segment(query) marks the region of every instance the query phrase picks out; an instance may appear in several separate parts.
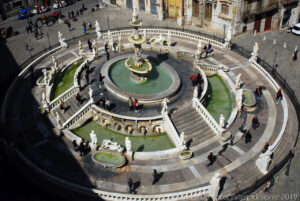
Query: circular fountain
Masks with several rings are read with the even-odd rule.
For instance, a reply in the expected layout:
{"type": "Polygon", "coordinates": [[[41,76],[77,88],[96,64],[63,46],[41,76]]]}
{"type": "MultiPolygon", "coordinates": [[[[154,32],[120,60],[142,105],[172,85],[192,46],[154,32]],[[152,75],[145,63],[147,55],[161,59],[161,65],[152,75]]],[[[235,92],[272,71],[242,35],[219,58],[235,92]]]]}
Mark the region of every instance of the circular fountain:
{"type": "Polygon", "coordinates": [[[142,20],[139,19],[137,9],[134,9],[132,17],[129,22],[129,23],[134,29],[133,33],[128,37],[128,41],[134,46],[134,54],[122,54],[121,56],[117,56],[108,61],[102,66],[101,71],[102,75],[109,79],[104,79],[104,83],[107,89],[114,95],[124,100],[128,100],[128,97],[137,98],[142,103],[159,103],[166,97],[170,98],[172,96],[176,94],[181,84],[180,78],[175,70],[166,62],[155,57],[159,54],[153,56],[153,52],[148,55],[141,53],[142,44],[146,43],[146,37],[140,34],[139,33],[138,28],[143,25],[142,20]]]}

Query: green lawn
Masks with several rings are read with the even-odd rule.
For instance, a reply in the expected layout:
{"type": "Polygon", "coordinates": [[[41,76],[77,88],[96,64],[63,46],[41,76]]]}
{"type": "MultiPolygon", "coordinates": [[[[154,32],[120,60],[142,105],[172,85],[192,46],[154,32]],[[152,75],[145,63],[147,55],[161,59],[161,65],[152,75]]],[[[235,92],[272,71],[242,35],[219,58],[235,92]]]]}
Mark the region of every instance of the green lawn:
{"type": "Polygon", "coordinates": [[[74,82],[74,75],[79,66],[84,62],[82,61],[80,61],[75,64],[64,71],[62,76],[59,81],[58,79],[57,81],[54,85],[52,91],[53,89],[52,99],[54,99],[73,86],[74,82]]]}
{"type": "Polygon", "coordinates": [[[225,122],[229,117],[231,113],[233,105],[232,100],[232,96],[229,90],[224,82],[220,76],[216,75],[214,76],[207,77],[208,79],[208,92],[211,96],[211,97],[208,101],[206,108],[217,122],[219,122],[220,116],[222,114],[223,114],[225,118],[225,122]]]}
{"type": "Polygon", "coordinates": [[[102,128],[99,124],[93,121],[90,121],[78,128],[73,130],[74,133],[82,138],[83,138],[90,141],[90,133],[93,129],[94,130],[97,136],[99,146],[100,145],[101,145],[103,140],[106,139],[110,139],[117,142],[123,146],[124,148],[125,146],[125,137],[128,136],[132,143],[132,151],[147,152],[165,150],[170,149],[175,147],[170,140],[167,134],[156,134],[149,136],[132,136],[116,132],[106,129],[102,128]]]}

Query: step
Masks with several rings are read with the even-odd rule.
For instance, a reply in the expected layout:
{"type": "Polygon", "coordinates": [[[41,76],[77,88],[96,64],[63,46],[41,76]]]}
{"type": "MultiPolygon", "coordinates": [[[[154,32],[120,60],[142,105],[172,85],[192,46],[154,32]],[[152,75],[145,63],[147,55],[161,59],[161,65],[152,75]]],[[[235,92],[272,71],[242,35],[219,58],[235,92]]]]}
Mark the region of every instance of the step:
{"type": "Polygon", "coordinates": [[[191,144],[195,145],[200,144],[214,137],[215,135],[211,132],[207,133],[206,134],[206,135],[191,138],[193,139],[193,143],[191,144]]]}
{"type": "Polygon", "coordinates": [[[207,126],[204,127],[195,132],[189,133],[188,131],[186,135],[186,136],[192,138],[193,137],[197,137],[195,136],[201,135],[208,132],[213,131],[207,126]]]}
{"type": "Polygon", "coordinates": [[[186,112],[185,114],[178,117],[174,117],[173,114],[171,117],[173,121],[174,119],[174,122],[180,122],[186,119],[192,119],[199,116],[199,114],[193,111],[189,112],[186,112]]]}
{"type": "Polygon", "coordinates": [[[189,119],[181,121],[182,122],[177,122],[174,124],[177,129],[182,130],[186,130],[186,131],[192,128],[196,127],[196,128],[202,125],[203,123],[203,121],[201,117],[199,116],[196,118],[194,118],[190,120],[189,119]]]}
{"type": "Polygon", "coordinates": [[[189,115],[190,113],[195,111],[195,109],[191,107],[184,107],[186,108],[182,108],[178,110],[174,111],[174,112],[171,116],[175,118],[179,118],[183,116],[189,115]]]}
{"type": "Polygon", "coordinates": [[[203,123],[200,123],[195,126],[191,128],[192,127],[186,127],[182,129],[178,129],[182,132],[185,132],[186,135],[189,136],[193,134],[194,133],[196,133],[204,128],[208,127],[202,122],[203,123]]]}

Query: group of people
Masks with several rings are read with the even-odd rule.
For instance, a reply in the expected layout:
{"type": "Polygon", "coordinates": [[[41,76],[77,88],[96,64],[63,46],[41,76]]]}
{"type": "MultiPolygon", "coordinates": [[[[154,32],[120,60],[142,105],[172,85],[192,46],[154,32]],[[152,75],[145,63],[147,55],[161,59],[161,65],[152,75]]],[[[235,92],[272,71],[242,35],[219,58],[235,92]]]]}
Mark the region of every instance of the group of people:
{"type": "Polygon", "coordinates": [[[199,86],[201,84],[202,80],[200,73],[199,74],[198,72],[196,76],[194,72],[190,77],[190,79],[192,83],[193,86],[199,86]]]}
{"type": "Polygon", "coordinates": [[[262,86],[258,86],[260,87],[256,88],[254,92],[253,91],[256,100],[260,98],[263,93],[262,89],[263,91],[263,87],[262,86]]]}
{"type": "Polygon", "coordinates": [[[26,27],[26,32],[29,34],[31,34],[33,31],[36,39],[37,41],[41,35],[42,37],[43,35],[43,34],[40,27],[39,28],[38,21],[35,22],[33,26],[33,24],[31,19],[29,17],[28,20],[26,27]]]}
{"type": "Polygon", "coordinates": [[[73,147],[75,152],[79,152],[78,151],[80,152],[80,156],[82,156],[88,153],[88,151],[89,153],[91,149],[89,145],[89,142],[84,139],[83,138],[79,145],[78,144],[76,140],[74,140],[72,141],[73,147]]]}
{"type": "Polygon", "coordinates": [[[130,96],[128,99],[128,105],[131,112],[134,108],[135,112],[138,112],[140,107],[138,100],[136,99],[133,100],[130,96]]]}

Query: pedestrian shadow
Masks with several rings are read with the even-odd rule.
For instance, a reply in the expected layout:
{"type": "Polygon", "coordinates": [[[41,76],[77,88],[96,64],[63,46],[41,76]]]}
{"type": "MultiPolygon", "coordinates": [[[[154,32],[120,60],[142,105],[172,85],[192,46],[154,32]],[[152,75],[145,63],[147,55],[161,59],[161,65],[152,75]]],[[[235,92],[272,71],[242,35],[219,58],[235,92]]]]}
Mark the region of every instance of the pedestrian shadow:
{"type": "Polygon", "coordinates": [[[193,141],[193,139],[189,139],[186,144],[187,148],[188,149],[189,149],[193,141]]]}
{"type": "Polygon", "coordinates": [[[136,190],[137,189],[140,187],[141,183],[142,182],[138,181],[134,183],[133,186],[133,193],[136,194],[137,193],[136,190]]]}
{"type": "Polygon", "coordinates": [[[218,193],[218,197],[222,191],[223,191],[225,183],[226,183],[227,177],[225,176],[223,176],[220,181],[220,188],[218,193]]]}
{"type": "Polygon", "coordinates": [[[144,145],[142,145],[138,147],[136,151],[137,152],[142,152],[144,149],[144,145]]]}

